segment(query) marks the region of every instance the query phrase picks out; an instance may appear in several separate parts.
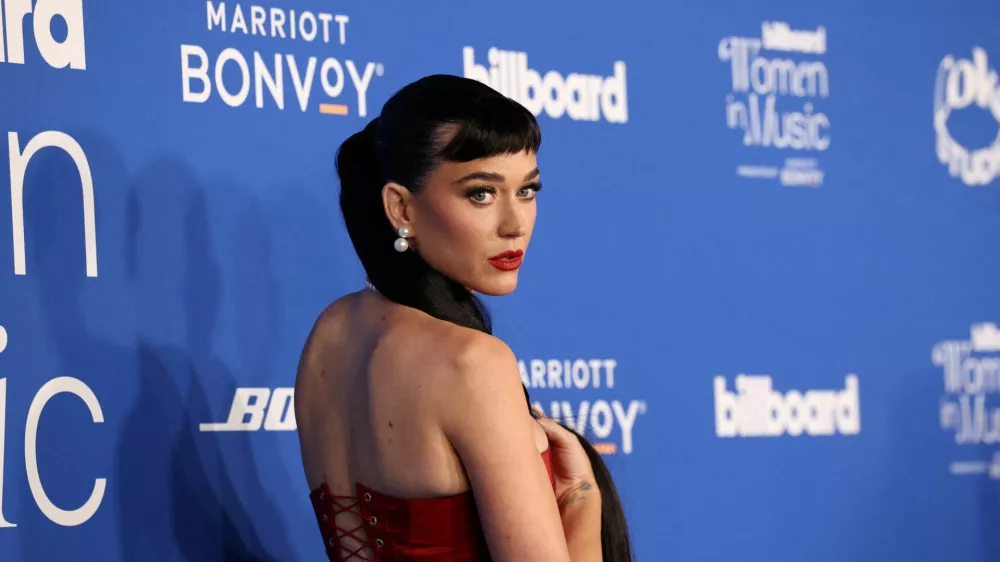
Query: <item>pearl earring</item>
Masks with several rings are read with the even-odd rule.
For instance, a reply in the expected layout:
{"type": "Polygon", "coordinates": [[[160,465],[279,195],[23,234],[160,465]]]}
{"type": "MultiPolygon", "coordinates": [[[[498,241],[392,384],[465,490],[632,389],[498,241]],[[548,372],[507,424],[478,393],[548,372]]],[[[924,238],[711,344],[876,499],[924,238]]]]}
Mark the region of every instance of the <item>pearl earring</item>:
{"type": "Polygon", "coordinates": [[[411,234],[411,229],[407,226],[400,226],[397,232],[399,236],[394,243],[394,247],[396,251],[401,253],[406,251],[409,247],[409,243],[407,239],[411,234]]]}

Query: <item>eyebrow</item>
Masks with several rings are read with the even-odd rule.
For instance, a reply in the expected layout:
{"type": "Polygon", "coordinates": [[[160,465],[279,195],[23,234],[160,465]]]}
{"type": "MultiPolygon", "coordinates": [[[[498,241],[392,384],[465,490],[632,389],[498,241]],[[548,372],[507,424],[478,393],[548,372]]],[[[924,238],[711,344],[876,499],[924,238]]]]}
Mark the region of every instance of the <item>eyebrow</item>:
{"type": "MultiPolygon", "coordinates": [[[[500,183],[505,181],[505,177],[501,174],[494,172],[479,171],[468,174],[454,181],[454,183],[463,183],[468,181],[477,180],[488,181],[500,183]]],[[[541,173],[537,167],[525,176],[523,181],[527,182],[538,177],[541,173]]]]}

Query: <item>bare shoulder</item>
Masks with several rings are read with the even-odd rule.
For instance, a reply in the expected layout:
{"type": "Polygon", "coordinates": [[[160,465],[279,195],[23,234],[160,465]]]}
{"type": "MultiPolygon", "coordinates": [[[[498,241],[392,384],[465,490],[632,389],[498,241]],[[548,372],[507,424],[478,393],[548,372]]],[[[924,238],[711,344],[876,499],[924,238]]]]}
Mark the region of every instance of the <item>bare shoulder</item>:
{"type": "Polygon", "coordinates": [[[454,362],[453,376],[462,379],[466,382],[481,385],[488,382],[482,380],[486,373],[494,374],[499,373],[503,374],[497,383],[508,386],[520,384],[516,357],[512,349],[504,342],[497,337],[479,332],[468,330],[464,337],[459,339],[452,355],[454,362]]]}
{"type": "Polygon", "coordinates": [[[355,308],[361,297],[360,292],[355,292],[343,296],[334,301],[321,311],[314,323],[306,341],[305,349],[310,350],[329,342],[342,338],[348,324],[350,312],[355,308]]]}
{"type": "Polygon", "coordinates": [[[441,350],[447,362],[440,372],[442,387],[447,388],[449,408],[442,409],[446,418],[442,420],[447,432],[454,436],[454,432],[471,428],[470,418],[487,411],[502,419],[509,415],[526,417],[526,404],[515,354],[507,344],[495,336],[464,328],[454,332],[447,340],[446,348],[441,350]]]}
{"type": "Polygon", "coordinates": [[[516,356],[510,347],[502,340],[492,335],[444,322],[440,322],[435,325],[436,334],[430,331],[425,332],[430,341],[435,342],[434,351],[440,356],[446,367],[442,372],[455,384],[482,384],[483,374],[489,372],[495,373],[499,371],[506,372],[505,382],[519,384],[516,356]]]}
{"type": "Polygon", "coordinates": [[[317,390],[317,385],[321,383],[325,369],[330,363],[332,355],[345,338],[349,324],[351,310],[355,308],[360,297],[358,293],[351,293],[340,298],[328,305],[317,317],[303,345],[298,364],[295,384],[297,398],[301,393],[304,397],[311,391],[317,390]]]}

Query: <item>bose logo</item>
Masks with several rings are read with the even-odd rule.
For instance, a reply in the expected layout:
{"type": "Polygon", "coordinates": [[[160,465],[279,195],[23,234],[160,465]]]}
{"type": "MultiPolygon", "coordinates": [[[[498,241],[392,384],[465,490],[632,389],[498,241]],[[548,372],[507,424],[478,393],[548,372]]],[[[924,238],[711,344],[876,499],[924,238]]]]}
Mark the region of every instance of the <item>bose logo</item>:
{"type": "Polygon", "coordinates": [[[813,436],[826,436],[835,434],[854,435],[860,432],[858,377],[852,374],[845,377],[846,387],[843,391],[821,390],[811,390],[804,393],[794,390],[783,394],[772,390],[772,379],[768,376],[738,375],[734,382],[739,394],[727,391],[725,378],[720,376],[714,378],[716,433],[718,437],[774,437],[786,434],[797,437],[803,433],[813,436]]]}
{"type": "Polygon", "coordinates": [[[293,431],[297,429],[295,418],[293,388],[277,388],[272,391],[267,388],[237,388],[227,421],[220,423],[201,423],[199,429],[203,432],[248,431],[259,431],[262,427],[266,431],[293,431]]]}

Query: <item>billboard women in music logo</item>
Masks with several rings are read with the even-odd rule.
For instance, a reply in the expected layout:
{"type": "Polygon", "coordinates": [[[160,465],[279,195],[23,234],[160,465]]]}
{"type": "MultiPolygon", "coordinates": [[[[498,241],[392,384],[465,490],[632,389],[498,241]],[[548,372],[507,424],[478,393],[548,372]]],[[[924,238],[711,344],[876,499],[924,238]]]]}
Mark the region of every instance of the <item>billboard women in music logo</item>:
{"type": "Polygon", "coordinates": [[[939,408],[939,416],[942,429],[953,435],[955,444],[962,447],[962,455],[950,464],[950,472],[955,475],[989,475],[994,478],[1000,478],[1000,459],[996,458],[1000,450],[1000,349],[1000,331],[994,322],[971,325],[969,340],[948,340],[937,343],[932,349],[931,358],[934,365],[942,369],[944,389],[939,408]],[[988,457],[990,453],[995,454],[991,462],[988,457]]]}
{"type": "MultiPolygon", "coordinates": [[[[830,119],[824,111],[822,103],[830,94],[830,80],[826,65],[818,58],[827,52],[827,30],[822,25],[814,30],[794,30],[785,22],[764,21],[759,38],[730,36],[723,38],[718,45],[718,60],[729,64],[731,75],[731,92],[726,96],[725,115],[727,128],[742,132],[743,146],[800,153],[823,153],[830,145],[830,119]]],[[[758,162],[737,166],[737,175],[747,178],[778,179],[783,186],[821,187],[824,173],[819,169],[817,157],[797,155],[786,159],[783,168],[758,162]]]]}

